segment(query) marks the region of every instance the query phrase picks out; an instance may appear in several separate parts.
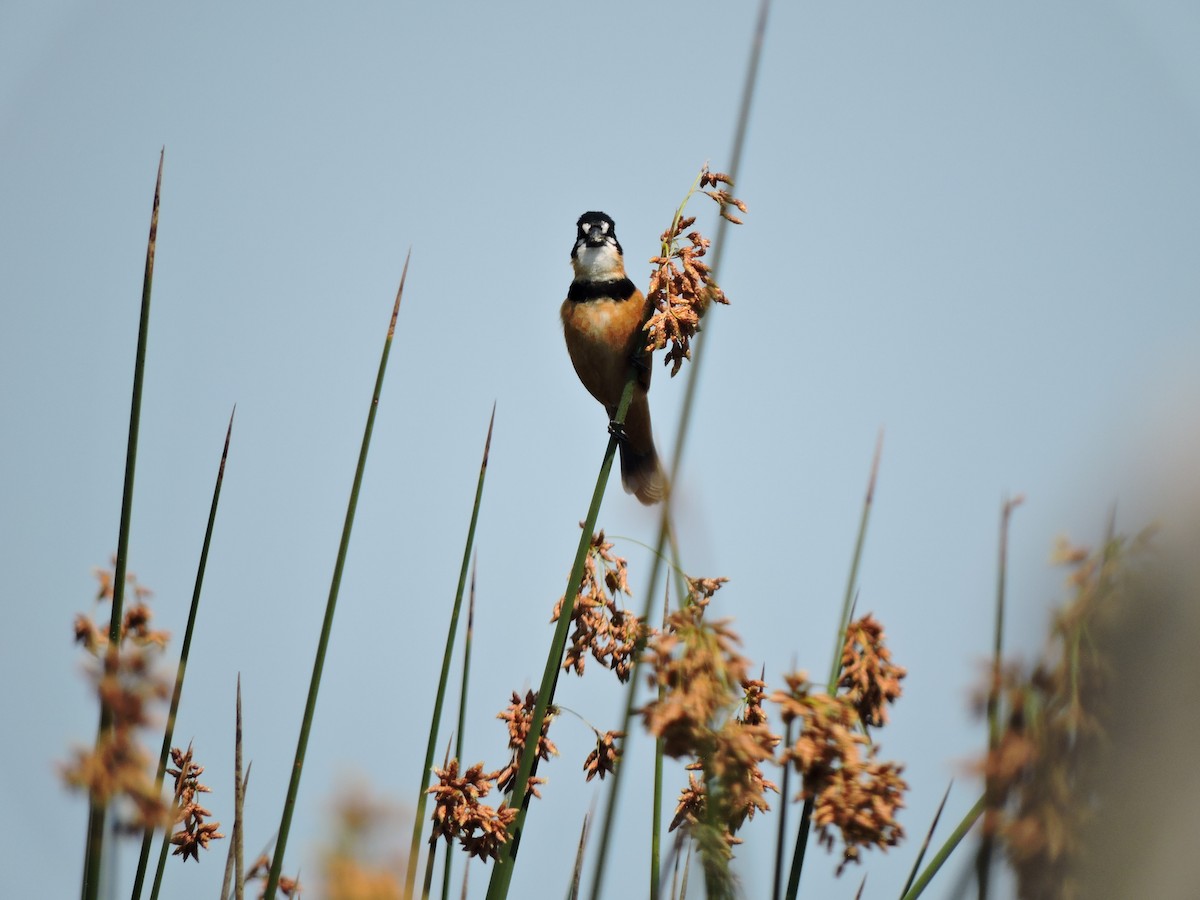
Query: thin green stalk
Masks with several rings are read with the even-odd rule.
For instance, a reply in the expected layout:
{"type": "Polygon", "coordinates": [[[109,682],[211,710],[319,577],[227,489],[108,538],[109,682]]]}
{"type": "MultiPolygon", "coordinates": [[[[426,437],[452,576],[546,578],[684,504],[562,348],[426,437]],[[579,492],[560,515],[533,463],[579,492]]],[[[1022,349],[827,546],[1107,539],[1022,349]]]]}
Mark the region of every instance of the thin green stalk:
{"type": "Polygon", "coordinates": [[[235,745],[235,775],[238,779],[235,785],[235,822],[233,839],[235,859],[235,900],[243,900],[245,883],[244,846],[245,821],[244,812],[245,797],[250,771],[250,765],[242,777],[242,753],[243,747],[240,678],[239,672],[237,690],[237,715],[235,745]]]}
{"type": "Polygon", "coordinates": [[[943,811],[953,784],[953,779],[949,784],[927,832],[906,882],[900,893],[901,898],[909,891],[916,878],[943,811]]]}
{"type": "Polygon", "coordinates": [[[789,900],[795,900],[797,895],[800,877],[803,867],[811,824],[811,818],[815,803],[815,799],[811,797],[805,801],[802,809],[800,827],[794,847],[788,882],[785,897],[789,900]]]}
{"type": "MultiPolygon", "coordinates": [[[[164,830],[164,834],[161,843],[155,878],[152,884],[151,900],[158,900],[161,888],[169,844],[170,832],[169,828],[164,830]]],[[[184,784],[191,770],[188,764],[184,764],[180,766],[180,774],[176,780],[176,786],[173,796],[171,810],[176,811],[181,807],[184,784]]],[[[192,746],[189,742],[188,754],[190,757],[192,746]]]]}
{"type": "MultiPolygon", "coordinates": [[[[1002,669],[1004,619],[1006,600],[1007,547],[1012,513],[1024,498],[1018,497],[1003,501],[999,538],[992,669],[992,677],[987,701],[988,741],[989,751],[994,751],[998,745],[1001,737],[1000,710],[1000,688],[1002,669]]],[[[976,876],[979,900],[988,900],[991,867],[994,854],[994,842],[991,834],[985,828],[976,856],[976,876]]],[[[998,803],[995,786],[989,778],[984,790],[990,808],[998,803]]]]}
{"type": "Polygon", "coordinates": [[[434,865],[436,858],[437,841],[430,841],[428,846],[426,863],[421,895],[422,900],[429,900],[431,889],[434,865]]]}
{"type": "MultiPolygon", "coordinates": [[[[840,614],[827,688],[830,694],[836,692],[842,665],[842,649],[854,602],[858,575],[877,479],[882,449],[883,437],[882,430],[878,435],[849,573],[840,614]]],[[[796,900],[816,797],[808,797],[803,806],[786,896],[788,900],[796,900]]]]}
{"type": "Polygon", "coordinates": [[[234,821],[228,850],[226,867],[221,894],[222,900],[226,900],[233,888],[235,900],[241,900],[244,887],[244,802],[249,773],[248,768],[243,778],[242,761],[242,714],[240,680],[240,672],[237,679],[235,726],[234,821]]]}
{"type": "MultiPolygon", "coordinates": [[[[165,147],[160,153],[145,264],[132,394],[117,551],[115,562],[108,649],[105,655],[105,673],[112,674],[117,667],[123,617],[123,603],[127,569],[129,537],[134,486],[151,297],[165,147]]],[[[81,897],[85,900],[96,900],[99,892],[106,806],[104,801],[90,795],[86,845],[81,885],[81,897]]],[[[96,742],[98,748],[112,726],[112,710],[102,700],[96,742]]]]}
{"type": "MultiPolygon", "coordinates": [[[[771,0],[760,0],[759,7],[735,129],[729,173],[736,184],[741,167],[741,161],[761,58],[771,0]]],[[[711,329],[711,323],[706,323],[704,331],[698,333],[692,341],[690,370],[686,382],[682,411],[677,430],[668,477],[669,484],[676,484],[694,407],[701,363],[705,356],[700,350],[707,342],[705,336],[711,329]]],[[[590,898],[596,900],[601,896],[606,864],[619,798],[623,767],[618,767],[614,774],[609,800],[601,826],[600,838],[590,898]]],[[[669,530],[671,498],[669,494],[663,506],[652,566],[645,594],[646,598],[642,621],[648,621],[669,530]]],[[[627,694],[626,707],[621,728],[626,734],[624,752],[628,752],[632,732],[630,726],[637,700],[636,688],[641,659],[639,653],[635,658],[627,694]]],[[[728,221],[721,217],[718,222],[712,259],[712,271],[715,279],[719,271],[728,221]]]]}
{"type": "MultiPolygon", "coordinates": [[[[773,885],[771,896],[772,900],[780,900],[781,892],[783,885],[783,861],[786,844],[788,799],[791,795],[790,785],[791,775],[791,765],[783,766],[780,795],[783,801],[779,805],[773,885]]],[[[789,721],[786,725],[783,746],[789,748],[792,744],[792,734],[793,722],[789,721]]]]}
{"type": "Polygon", "coordinates": [[[679,900],[686,900],[687,894],[688,884],[690,869],[690,863],[692,852],[693,842],[688,840],[688,848],[683,869],[683,876],[679,896],[679,900]]]}
{"type": "Polygon", "coordinates": [[[165,831],[160,843],[160,849],[156,867],[155,877],[152,883],[151,890],[150,900],[158,900],[161,888],[168,852],[170,845],[169,841],[170,836],[169,829],[165,831]]]}
{"type": "MultiPolygon", "coordinates": [[[[736,184],[741,168],[741,163],[765,37],[771,0],[760,0],[760,2],[742,94],[740,100],[729,169],[731,180],[736,184]]],[[[681,415],[678,426],[670,473],[673,477],[680,469],[685,438],[689,431],[699,379],[700,365],[705,355],[698,352],[700,347],[708,342],[704,335],[711,332],[712,322],[706,322],[704,328],[692,341],[691,353],[692,363],[690,375],[687,381],[681,415]]],[[[714,238],[711,268],[714,276],[719,272],[725,244],[725,233],[730,223],[720,216],[714,238]]]]}
{"type": "MultiPolygon", "coordinates": [[[[455,757],[461,761],[464,753],[464,738],[466,722],[466,712],[473,641],[477,556],[475,552],[472,559],[469,594],[467,625],[465,636],[462,674],[461,678],[459,710],[455,741],[455,757]]],[[[445,857],[442,890],[442,900],[449,900],[449,890],[451,878],[453,853],[446,852],[445,857]]]]}
{"type": "Polygon", "coordinates": [[[1001,674],[1003,654],[1003,635],[1006,600],[1007,555],[1011,516],[1013,512],[1023,501],[1022,496],[1011,499],[1006,498],[1002,505],[998,554],[992,671],[993,681],[987,704],[987,710],[989,737],[989,749],[994,749],[998,742],[1001,734],[999,719],[999,705],[998,688],[1001,674]]]}
{"type": "Polygon", "coordinates": [[[494,403],[477,482],[477,487],[461,565],[460,573],[448,628],[441,670],[438,682],[416,807],[406,876],[405,897],[411,897],[415,881],[416,867],[425,815],[429,784],[449,675],[456,634],[473,547],[475,533],[486,475],[494,424],[495,408],[494,403]]]}
{"type": "Polygon", "coordinates": [[[271,867],[264,893],[264,900],[274,900],[281,872],[296,801],[330,635],[354,518],[388,359],[393,339],[410,257],[410,251],[404,265],[381,357],[349,500],[316,654],[287,795],[284,806],[271,867]]]}
{"type": "Polygon", "coordinates": [[[877,481],[883,442],[883,431],[878,433],[867,490],[860,517],[860,523],[843,600],[838,629],[835,638],[834,648],[827,688],[830,694],[835,693],[842,667],[842,652],[846,637],[846,630],[849,624],[857,588],[857,578],[877,481]]]}
{"type": "Polygon", "coordinates": [[[591,813],[584,816],[573,872],[572,879],[565,900],[578,900],[583,865],[583,861],[591,813]]]}
{"type": "MultiPolygon", "coordinates": [[[[175,682],[162,743],[155,782],[156,793],[161,790],[172,741],[197,614],[203,580],[209,552],[230,443],[235,407],[228,424],[205,532],[177,669],[175,682]]],[[[145,828],[132,893],[133,900],[140,898],[147,869],[154,828],[145,828]]],[[[240,679],[239,675],[239,710],[240,706],[240,679]]]]}
{"type": "Polygon", "coordinates": [[[638,372],[636,358],[630,367],[606,448],[562,603],[528,730],[529,737],[523,750],[511,791],[511,797],[520,804],[517,816],[509,831],[509,839],[503,846],[494,864],[486,896],[487,900],[501,900],[507,896],[529,802],[526,792],[529,778],[535,770],[539,740],[548,707],[552,701],[577,596],[581,586],[588,552],[619,441],[618,434],[628,413],[638,372]]]}
{"type": "Polygon", "coordinates": [[[252,767],[252,762],[247,765],[246,771],[241,783],[241,797],[240,804],[237,808],[237,813],[240,817],[239,828],[235,844],[236,866],[234,886],[234,900],[244,900],[245,892],[246,869],[244,859],[244,833],[245,829],[244,800],[252,767]]]}
{"type": "Polygon", "coordinates": [[[940,849],[911,887],[900,900],[916,900],[939,870],[953,851],[973,826],[985,809],[986,803],[986,796],[981,796],[940,849]]]}
{"type": "MultiPolygon", "coordinates": [[[[651,843],[650,900],[658,900],[659,896],[662,812],[664,763],[663,742],[661,738],[656,738],[655,743],[654,778],[651,823],[651,843]]],[[[662,628],[665,631],[669,607],[669,594],[664,592],[662,628]]],[[[665,694],[665,685],[658,684],[658,698],[661,702],[665,694]]]]}

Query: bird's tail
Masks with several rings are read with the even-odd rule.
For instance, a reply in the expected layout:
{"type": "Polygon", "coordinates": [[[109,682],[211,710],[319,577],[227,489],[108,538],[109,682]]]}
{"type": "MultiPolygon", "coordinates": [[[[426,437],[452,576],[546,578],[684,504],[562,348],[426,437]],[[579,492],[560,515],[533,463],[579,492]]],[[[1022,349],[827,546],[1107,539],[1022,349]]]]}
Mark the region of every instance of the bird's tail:
{"type": "Polygon", "coordinates": [[[659,461],[655,448],[652,443],[648,452],[639,452],[624,442],[620,446],[620,459],[622,483],[625,491],[634,495],[644,505],[653,505],[665,499],[668,492],[668,481],[659,461]]]}

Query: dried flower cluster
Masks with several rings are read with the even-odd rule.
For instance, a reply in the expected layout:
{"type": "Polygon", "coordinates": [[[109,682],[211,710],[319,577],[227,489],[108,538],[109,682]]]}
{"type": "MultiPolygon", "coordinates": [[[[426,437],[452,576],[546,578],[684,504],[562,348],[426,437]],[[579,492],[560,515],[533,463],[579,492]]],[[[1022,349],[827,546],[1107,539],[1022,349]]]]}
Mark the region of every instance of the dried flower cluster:
{"type": "Polygon", "coordinates": [[[798,798],[814,801],[813,817],[821,844],[832,850],[837,830],[844,846],[839,874],[849,862],[859,862],[862,847],[876,846],[883,848],[896,845],[905,833],[895,817],[908,786],[900,776],[902,767],[892,762],[881,762],[866,733],[867,726],[880,726],[887,721],[885,706],[899,698],[904,670],[890,663],[890,654],[883,643],[883,628],[869,615],[849,624],[843,648],[841,685],[845,694],[813,693],[804,672],[785,675],[788,691],[777,691],[770,699],[779,705],[784,723],[800,722],[801,728],[796,741],[780,753],[780,762],[793,765],[803,778],[803,788],[798,798]]]}
{"type": "MultiPolygon", "coordinates": [[[[621,682],[628,681],[639,643],[645,640],[648,630],[636,614],[618,607],[616,600],[618,594],[631,596],[627,581],[627,560],[612,554],[612,542],[607,542],[602,530],[593,536],[586,560],[583,580],[572,611],[573,628],[570,645],[565,654],[563,668],[581,675],[589,652],[601,665],[614,671],[621,682]]],[[[559,598],[550,621],[557,621],[562,608],[563,598],[559,598]]]]}
{"type": "MultiPolygon", "coordinates": [[[[133,830],[160,826],[169,820],[169,808],[154,784],[152,755],[138,742],[137,730],[154,723],[152,708],[170,698],[169,684],[155,672],[155,665],[169,636],[150,627],[152,615],[146,602],[152,592],[139,584],[132,572],[126,576],[133,602],[124,610],[118,645],[110,646],[108,630],[99,626],[93,617],[78,615],[74,625],[76,639],[96,660],[89,670],[101,705],[111,716],[111,727],[102,734],[94,747],[75,751],[71,760],[63,767],[62,776],[68,785],[86,790],[93,801],[106,806],[118,796],[127,799],[133,813],[123,825],[133,830]]],[[[96,604],[112,603],[114,572],[97,568],[94,573],[99,582],[96,604]]]]}
{"type": "Polygon", "coordinates": [[[770,731],[762,705],[764,682],[749,678],[749,662],[737,652],[738,638],[725,620],[710,622],[703,616],[710,599],[727,579],[688,579],[689,595],[683,607],[668,616],[664,630],[653,638],[647,652],[651,685],[658,689],[658,697],[641,710],[647,729],[663,741],[664,753],[677,758],[692,758],[688,770],[704,773],[702,779],[690,773],[688,785],[681,793],[670,829],[683,827],[709,849],[727,858],[731,847],[740,842],[735,833],[755,813],[769,809],[765,794],[778,788],[763,776],[761,764],[771,760],[779,738],[770,731]],[[700,833],[715,826],[719,842],[700,833]]]}
{"type": "MultiPolygon", "coordinates": [[[[703,260],[711,242],[697,231],[687,231],[695,222],[695,217],[684,217],[683,211],[692,192],[677,211],[671,226],[661,236],[662,254],[649,260],[654,267],[647,295],[656,308],[645,327],[647,338],[646,352],[652,352],[672,344],[663,361],[672,365],[672,376],[678,372],[684,359],[690,358],[690,341],[699,330],[699,322],[711,302],[728,303],[726,296],[713,280],[711,269],[703,260]]],[[[706,164],[700,175],[698,188],[720,205],[722,217],[738,225],[742,221],[729,211],[731,206],[745,213],[746,205],[731,195],[722,185],[733,185],[728,175],[710,172],[706,164]]]]}
{"type": "Polygon", "coordinates": [[[662,694],[641,710],[648,732],[663,740],[666,755],[676,758],[694,755],[710,743],[713,723],[737,702],[736,688],[748,677],[748,661],[736,651],[740,641],[727,619],[711,622],[703,617],[711,593],[696,602],[687,603],[667,617],[665,629],[650,640],[645,658],[651,669],[650,684],[662,694]]]}
{"type": "Polygon", "coordinates": [[[614,743],[625,736],[624,731],[609,731],[602,733],[596,732],[597,741],[595,749],[586,757],[583,768],[587,773],[586,781],[591,781],[593,777],[599,777],[602,781],[606,775],[614,771],[615,767],[621,756],[621,749],[614,743]]]}
{"type": "Polygon", "coordinates": [[[177,748],[171,748],[171,758],[176,768],[166,770],[175,781],[173,824],[182,823],[183,827],[172,835],[170,842],[176,846],[173,855],[181,856],[184,862],[190,857],[199,862],[199,849],[208,849],[209,841],[225,837],[217,831],[221,823],[203,821],[213,814],[196,801],[196,794],[210,792],[210,788],[200,783],[198,779],[205,769],[193,761],[192,745],[185,752],[177,748]]]}
{"type": "Polygon", "coordinates": [[[487,796],[495,785],[497,773],[485,773],[483,763],[476,763],[460,776],[458,759],[451,759],[443,769],[434,769],[439,782],[427,791],[435,797],[431,842],[442,836],[448,842],[458,840],[467,854],[483,859],[496,858],[500,847],[508,840],[507,828],[516,819],[517,809],[502,803],[498,810],[482,803],[481,799],[487,796]]]}
{"type": "Polygon", "coordinates": [[[882,625],[870,615],[851,623],[848,628],[841,661],[842,671],[838,686],[846,690],[845,697],[855,708],[862,724],[873,727],[881,727],[887,723],[887,705],[893,703],[901,694],[900,680],[906,676],[906,669],[892,664],[890,652],[883,643],[884,634],[882,625]]]}
{"type": "Polygon", "coordinates": [[[984,818],[986,831],[1001,840],[1017,876],[1019,897],[1026,898],[1082,898],[1080,860],[1084,847],[1082,835],[1097,814],[1091,774],[1109,741],[1100,723],[1105,692],[1110,689],[1111,673],[1100,636],[1109,618],[1129,605],[1123,569],[1130,551],[1141,552],[1150,536],[1144,533],[1131,546],[1116,538],[1096,553],[1060,541],[1055,560],[1069,570],[1067,581],[1072,597],[1056,615],[1048,647],[1041,662],[1027,676],[1016,666],[1003,667],[992,690],[1001,701],[1003,728],[983,763],[988,808],[984,818]]]}
{"type": "MultiPolygon", "coordinates": [[[[496,717],[508,722],[509,746],[512,753],[509,763],[505,768],[494,774],[494,778],[502,791],[510,792],[516,777],[521,757],[528,739],[537,698],[535,691],[528,690],[523,700],[517,691],[512,692],[512,703],[496,717]]],[[[551,755],[558,755],[558,749],[546,736],[549,727],[558,711],[552,706],[546,709],[537,746],[537,758],[548,761],[551,755]]],[[[545,779],[530,775],[526,791],[540,798],[536,785],[545,783],[545,779]]]]}
{"type": "MultiPolygon", "coordinates": [[[[272,858],[264,853],[258,857],[245,876],[246,881],[261,880],[262,886],[259,895],[260,900],[265,896],[266,886],[272,864],[272,858]]],[[[303,887],[299,879],[281,875],[277,886],[279,894],[287,898],[297,898],[301,896],[303,887]]]]}

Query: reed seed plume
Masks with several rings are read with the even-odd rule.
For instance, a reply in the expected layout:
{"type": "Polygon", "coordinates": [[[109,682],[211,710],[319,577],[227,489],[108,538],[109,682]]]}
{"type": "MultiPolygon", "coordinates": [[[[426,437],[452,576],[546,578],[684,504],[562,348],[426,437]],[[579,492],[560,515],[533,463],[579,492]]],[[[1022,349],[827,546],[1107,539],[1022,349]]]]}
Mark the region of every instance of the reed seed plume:
{"type": "Polygon", "coordinates": [[[596,732],[597,739],[596,746],[585,760],[583,768],[587,773],[586,780],[590,782],[596,776],[602,781],[606,775],[614,771],[621,756],[621,748],[616,742],[625,737],[625,732],[609,730],[603,733],[596,732]]]}
{"type": "Polygon", "coordinates": [[[735,224],[741,224],[741,220],[730,212],[731,207],[745,213],[746,205],[721,185],[733,186],[730,177],[722,173],[711,173],[706,164],[695,183],[676,212],[671,224],[662,234],[660,255],[650,259],[653,267],[647,295],[656,309],[644,327],[647,337],[646,352],[652,352],[671,345],[662,362],[672,365],[671,376],[677,374],[685,359],[690,359],[691,340],[700,329],[700,321],[712,302],[729,304],[724,292],[715,282],[711,268],[703,259],[712,242],[698,231],[687,231],[695,224],[696,218],[682,215],[691,196],[699,190],[719,204],[722,217],[735,224]]]}
{"type": "Polygon", "coordinates": [[[840,835],[843,852],[839,875],[850,862],[860,862],[862,849],[873,846],[883,849],[897,845],[905,833],[895,816],[903,806],[908,784],[900,777],[904,767],[896,763],[878,760],[878,750],[866,733],[868,726],[881,727],[887,720],[886,707],[900,697],[904,669],[891,663],[881,625],[869,614],[849,624],[843,645],[841,686],[843,693],[814,692],[804,672],[786,674],[787,691],[776,691],[772,696],[786,726],[799,725],[798,738],[780,753],[779,760],[802,776],[804,785],[796,798],[813,802],[813,817],[821,845],[832,851],[840,835]]]}
{"type": "Polygon", "coordinates": [[[668,831],[683,829],[698,845],[710,890],[729,888],[728,864],[734,847],[742,841],[735,835],[747,820],[770,809],[767,792],[777,792],[777,786],[764,776],[762,765],[774,761],[774,750],[781,739],[769,729],[762,707],[764,683],[749,676],[749,661],[738,652],[739,639],[727,620],[709,621],[704,614],[714,594],[727,582],[725,578],[687,578],[688,594],[682,607],[667,615],[664,630],[652,638],[647,649],[651,685],[658,696],[641,710],[646,729],[662,741],[664,755],[690,760],[688,785],[681,791],[668,831]]]}
{"type": "Polygon", "coordinates": [[[427,790],[434,798],[433,829],[430,839],[431,843],[442,837],[448,843],[457,840],[465,853],[483,859],[495,858],[500,848],[508,839],[508,827],[515,818],[518,810],[503,803],[498,809],[480,802],[496,787],[497,773],[486,773],[482,762],[473,765],[461,774],[458,759],[451,759],[445,767],[434,771],[438,782],[427,790]]]}
{"type": "MultiPolygon", "coordinates": [[[[521,757],[529,737],[537,695],[533,690],[528,690],[523,698],[514,690],[510,705],[496,716],[508,723],[509,743],[512,755],[508,765],[495,775],[498,788],[507,793],[512,789],[521,757]]],[[[548,708],[542,724],[536,750],[537,760],[548,761],[551,755],[558,755],[557,747],[546,736],[550,725],[557,715],[557,709],[553,706],[548,708]]],[[[540,799],[541,795],[537,788],[537,784],[544,784],[546,780],[530,775],[527,792],[540,799]]]]}
{"type": "Polygon", "coordinates": [[[171,749],[171,758],[176,768],[166,770],[175,782],[173,822],[183,826],[171,836],[171,843],[176,846],[171,855],[181,856],[184,862],[190,857],[199,863],[199,850],[207,850],[210,840],[223,839],[225,835],[218,832],[220,822],[205,822],[213,814],[196,800],[196,794],[211,792],[210,788],[198,781],[205,768],[193,761],[193,750],[190,744],[185,752],[176,747],[171,749]]]}
{"type": "Polygon", "coordinates": [[[74,621],[75,641],[93,657],[87,671],[101,707],[111,719],[111,727],[102,733],[93,747],[76,750],[60,772],[66,785],[86,791],[93,802],[105,806],[120,798],[126,802],[119,805],[122,831],[159,827],[170,820],[170,809],[154,784],[153,757],[139,740],[139,730],[157,723],[156,713],[170,697],[170,684],[156,668],[169,637],[167,632],[151,628],[152,614],[148,601],[153,592],[137,582],[136,574],[126,573],[126,590],[133,600],[125,609],[118,629],[119,641],[111,644],[109,630],[96,622],[102,607],[114,601],[114,569],[94,569],[97,581],[96,608],[92,615],[79,614],[74,621]]]}
{"type": "MultiPolygon", "coordinates": [[[[1083,898],[1085,835],[1099,814],[1117,815],[1096,802],[1096,772],[1115,736],[1110,729],[1121,724],[1108,707],[1114,673],[1107,651],[1120,642],[1112,637],[1115,622],[1129,619],[1136,600],[1130,576],[1149,550],[1151,531],[1131,539],[1113,537],[1096,552],[1060,539],[1053,560],[1067,570],[1068,601],[1055,613],[1048,645],[1032,670],[1011,663],[1001,667],[994,690],[1001,700],[1002,726],[999,739],[980,765],[986,787],[985,830],[1000,841],[1017,878],[1018,894],[1023,898],[1083,898]]],[[[978,700],[982,710],[988,690],[978,700]]]]}
{"type": "MultiPolygon", "coordinates": [[[[587,655],[591,654],[599,664],[613,671],[622,683],[629,681],[637,648],[645,641],[651,631],[636,614],[618,605],[618,595],[631,596],[627,578],[627,560],[613,554],[613,543],[606,541],[603,529],[594,535],[586,557],[584,576],[572,610],[573,629],[561,668],[579,675],[583,673],[587,655]]],[[[553,610],[551,622],[558,621],[564,598],[560,597],[553,610]]]]}
{"type": "Polygon", "coordinates": [[[869,614],[848,626],[842,657],[842,673],[838,686],[846,691],[846,697],[854,706],[862,723],[867,726],[881,727],[888,722],[887,707],[900,697],[902,691],[900,683],[907,671],[891,662],[891,653],[883,643],[884,633],[882,625],[869,614]]]}

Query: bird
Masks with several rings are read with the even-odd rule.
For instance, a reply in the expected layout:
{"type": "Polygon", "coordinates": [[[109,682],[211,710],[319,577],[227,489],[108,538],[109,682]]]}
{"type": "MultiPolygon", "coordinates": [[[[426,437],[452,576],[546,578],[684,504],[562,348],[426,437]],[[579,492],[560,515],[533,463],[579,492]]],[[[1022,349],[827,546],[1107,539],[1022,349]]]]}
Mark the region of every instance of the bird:
{"type": "Polygon", "coordinates": [[[576,239],[570,254],[574,276],[560,311],[568,353],[578,377],[589,393],[605,407],[610,419],[610,430],[618,435],[623,488],[645,505],[657,504],[667,496],[668,484],[653,441],[648,395],[651,378],[650,353],[641,351],[645,343],[643,328],[653,305],[627,276],[613,218],[602,212],[590,210],[578,218],[576,239]],[[631,365],[636,366],[637,376],[623,428],[618,429],[614,421],[631,365]]]}

